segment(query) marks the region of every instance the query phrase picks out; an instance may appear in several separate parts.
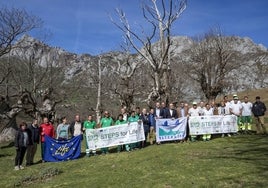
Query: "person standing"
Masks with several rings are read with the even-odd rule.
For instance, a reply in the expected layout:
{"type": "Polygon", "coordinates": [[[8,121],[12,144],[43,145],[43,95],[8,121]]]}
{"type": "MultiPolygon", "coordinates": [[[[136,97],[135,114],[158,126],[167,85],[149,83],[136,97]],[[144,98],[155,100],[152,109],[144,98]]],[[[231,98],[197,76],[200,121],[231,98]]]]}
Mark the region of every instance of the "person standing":
{"type": "Polygon", "coordinates": [[[266,110],[267,110],[265,105],[264,103],[260,101],[260,97],[258,95],[256,98],[256,102],[253,103],[252,112],[254,116],[256,124],[257,134],[267,134],[267,131],[265,127],[264,121],[264,117],[266,110]]]}
{"type": "Polygon", "coordinates": [[[230,111],[230,114],[237,116],[237,119],[238,131],[241,131],[242,128],[241,123],[242,107],[241,103],[238,98],[238,96],[234,95],[233,100],[231,103],[229,111],[230,111]]]}
{"type": "Polygon", "coordinates": [[[45,143],[45,135],[50,137],[53,138],[54,138],[55,134],[54,130],[54,126],[50,123],[47,117],[45,117],[44,119],[43,117],[43,122],[40,126],[40,130],[39,133],[40,131],[41,141],[41,152],[42,162],[45,162],[44,158],[45,146],[46,148],[45,143]]]}
{"type": "MultiPolygon", "coordinates": [[[[210,104],[207,103],[205,106],[205,109],[203,109],[203,115],[206,116],[213,116],[213,109],[211,108],[210,104]]],[[[211,138],[211,134],[204,134],[202,137],[203,141],[209,141],[211,138]]]]}
{"type": "Polygon", "coordinates": [[[66,117],[62,117],[61,119],[61,123],[58,125],[57,130],[57,139],[61,141],[65,141],[69,139],[70,131],[70,126],[67,122],[67,118],[66,117]]]}
{"type": "Polygon", "coordinates": [[[28,128],[29,131],[31,136],[32,145],[30,145],[27,147],[26,162],[26,166],[33,165],[34,157],[36,153],[37,149],[37,145],[39,144],[40,140],[40,132],[38,124],[38,120],[36,119],[34,119],[32,123],[28,128]]]}
{"type": "MultiPolygon", "coordinates": [[[[104,113],[104,117],[101,118],[100,122],[101,128],[105,128],[113,125],[113,120],[111,116],[110,118],[110,115],[108,111],[105,111],[104,113]]],[[[103,154],[108,154],[109,152],[108,153],[109,148],[107,147],[103,148],[101,148],[102,155],[103,154]]]]}
{"type": "Polygon", "coordinates": [[[149,129],[149,141],[151,145],[153,145],[155,138],[156,122],[154,110],[154,108],[150,108],[149,115],[148,114],[149,127],[150,131],[149,129]]]}
{"type": "Polygon", "coordinates": [[[83,139],[82,134],[83,136],[83,124],[80,118],[80,115],[77,114],[75,117],[75,119],[70,125],[70,132],[72,137],[77,136],[81,136],[81,140],[83,139]]]}
{"type": "MultiPolygon", "coordinates": [[[[227,111],[226,109],[226,103],[223,99],[223,101],[221,101],[220,106],[218,108],[218,115],[225,116],[223,115],[228,115],[229,113],[229,107],[227,111]]],[[[226,134],[228,137],[231,137],[231,134],[229,133],[222,133],[221,137],[225,137],[226,134]]]]}
{"type": "Polygon", "coordinates": [[[16,150],[15,165],[15,170],[24,169],[24,168],[22,165],[24,156],[26,152],[28,145],[31,145],[31,136],[27,130],[27,124],[24,122],[23,122],[19,125],[19,129],[16,133],[15,138],[15,146],[16,150]]]}
{"type": "Polygon", "coordinates": [[[165,102],[161,102],[161,107],[163,116],[162,114],[162,118],[167,118],[169,111],[168,113],[169,109],[167,107],[165,102]]]}
{"type": "Polygon", "coordinates": [[[230,108],[231,102],[229,100],[227,95],[225,95],[223,99],[223,100],[225,104],[225,115],[230,115],[230,108]]]}
{"type": "Polygon", "coordinates": [[[172,103],[169,104],[169,109],[167,110],[167,114],[166,118],[175,119],[179,118],[178,117],[177,110],[175,108],[174,104],[172,103]]]}
{"type": "MultiPolygon", "coordinates": [[[[155,122],[156,120],[155,124],[157,123],[157,119],[165,118],[165,112],[163,108],[161,106],[159,102],[156,102],[154,112],[155,122]]],[[[162,142],[157,142],[157,145],[160,145],[161,143],[162,142]]],[[[157,130],[156,131],[157,127],[155,126],[155,133],[157,130]]],[[[165,106],[165,103],[161,104],[165,106]]]]}
{"type": "Polygon", "coordinates": [[[143,122],[143,126],[144,130],[145,139],[146,140],[142,141],[141,140],[140,147],[143,148],[147,145],[146,144],[149,132],[149,116],[147,112],[147,109],[145,108],[144,107],[140,116],[141,121],[143,122]]]}
{"type": "MultiPolygon", "coordinates": [[[[84,133],[87,129],[95,129],[97,124],[96,125],[96,121],[93,120],[93,116],[92,115],[88,115],[88,120],[86,120],[83,124],[83,129],[84,133]]],[[[89,157],[90,155],[90,150],[88,144],[87,139],[85,139],[86,141],[86,156],[89,157]]],[[[92,150],[93,155],[95,156],[96,154],[96,150],[92,150]]]]}
{"type": "MultiPolygon", "coordinates": [[[[132,110],[131,113],[130,117],[128,119],[128,123],[139,122],[137,123],[141,122],[140,117],[140,115],[136,113],[138,112],[134,110],[132,110]]],[[[130,148],[130,150],[136,149],[139,148],[139,142],[135,142],[137,143],[133,143],[129,144],[130,148]]]]}
{"type": "MultiPolygon", "coordinates": [[[[193,106],[189,109],[188,114],[188,116],[192,116],[191,117],[195,116],[199,116],[200,112],[200,109],[198,109],[197,104],[197,102],[193,102],[192,104],[193,106]]],[[[193,143],[194,142],[196,141],[197,137],[196,135],[190,135],[189,133],[190,139],[193,143]]]]}
{"type": "MultiPolygon", "coordinates": [[[[123,114],[119,114],[116,123],[115,121],[115,125],[118,125],[127,124],[127,122],[128,121],[124,120],[124,115],[123,114]]],[[[122,151],[123,145],[118,145],[117,147],[117,151],[118,153],[122,151]]],[[[125,145],[126,151],[129,151],[129,145],[127,145],[129,144],[125,145]]]]}
{"type": "Polygon", "coordinates": [[[244,131],[246,133],[251,133],[248,131],[251,131],[252,115],[252,103],[248,101],[248,97],[246,96],[244,96],[244,101],[242,103],[242,115],[241,119],[242,123],[242,131],[244,131]]]}
{"type": "Polygon", "coordinates": [[[179,118],[182,117],[186,117],[188,112],[188,110],[184,102],[182,101],[181,100],[180,105],[177,109],[177,113],[179,118]]]}

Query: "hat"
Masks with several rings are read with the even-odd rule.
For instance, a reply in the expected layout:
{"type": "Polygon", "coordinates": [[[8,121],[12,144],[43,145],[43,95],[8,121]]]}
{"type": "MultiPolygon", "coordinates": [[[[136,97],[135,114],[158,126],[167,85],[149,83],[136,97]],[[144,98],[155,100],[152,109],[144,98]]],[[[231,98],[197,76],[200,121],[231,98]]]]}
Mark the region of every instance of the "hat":
{"type": "Polygon", "coordinates": [[[256,99],[260,99],[260,96],[256,96],[256,99]]]}
{"type": "Polygon", "coordinates": [[[194,102],[191,104],[196,105],[197,105],[197,102],[194,102]]]}
{"type": "Polygon", "coordinates": [[[238,100],[239,98],[236,96],[233,97],[234,100],[238,100]]]}
{"type": "Polygon", "coordinates": [[[237,94],[233,94],[233,98],[238,97],[237,94]]]}

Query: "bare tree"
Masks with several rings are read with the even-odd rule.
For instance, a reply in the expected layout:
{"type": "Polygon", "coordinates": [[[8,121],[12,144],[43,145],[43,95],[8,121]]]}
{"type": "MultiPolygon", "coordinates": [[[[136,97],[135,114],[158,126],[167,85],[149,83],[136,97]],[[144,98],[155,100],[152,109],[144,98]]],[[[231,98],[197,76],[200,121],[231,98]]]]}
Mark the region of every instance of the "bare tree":
{"type": "Polygon", "coordinates": [[[233,70],[240,67],[241,62],[236,62],[236,53],[231,49],[230,42],[227,37],[223,36],[222,32],[218,28],[213,30],[212,30],[201,37],[196,38],[193,43],[193,46],[189,49],[190,59],[184,61],[187,67],[188,75],[199,84],[205,96],[209,100],[213,100],[229,86],[232,79],[234,75],[228,74],[233,70]]]}
{"type": "MultiPolygon", "coordinates": [[[[43,52],[49,50],[48,53],[53,53],[53,49],[48,49],[47,46],[38,46],[37,48],[41,53],[37,53],[35,50],[35,46],[30,46],[26,44],[24,47],[21,42],[21,46],[15,50],[12,51],[13,57],[8,57],[7,61],[3,56],[0,63],[6,63],[8,60],[11,72],[7,78],[9,82],[7,85],[8,89],[6,92],[8,99],[7,101],[10,106],[10,110],[5,112],[1,114],[1,119],[5,119],[10,121],[14,119],[20,112],[24,112],[26,114],[30,117],[34,118],[38,118],[43,116],[47,116],[51,118],[55,115],[55,108],[57,104],[61,102],[60,91],[59,87],[63,81],[63,75],[62,69],[55,64],[55,60],[47,59],[52,56],[44,56],[43,52]],[[47,63],[42,65],[41,64],[41,59],[47,63]]],[[[9,123],[5,124],[9,126],[9,123]]],[[[53,58],[58,58],[54,57],[52,54],[53,58]]]]}
{"type": "Polygon", "coordinates": [[[142,27],[141,33],[137,32],[131,27],[125,14],[121,9],[115,9],[119,17],[119,23],[115,21],[111,18],[112,22],[124,33],[124,35],[134,49],[144,58],[144,62],[148,64],[154,73],[153,76],[153,86],[148,98],[147,102],[150,103],[151,101],[162,100],[168,102],[170,95],[171,90],[169,77],[171,68],[169,58],[171,42],[171,31],[173,23],[177,20],[184,11],[186,7],[187,1],[185,0],[169,0],[168,3],[164,0],[159,1],[151,0],[149,5],[144,3],[142,6],[142,10],[143,16],[147,23],[146,27],[151,26],[151,31],[148,35],[142,27]],[[140,50],[140,46],[142,47],[140,50]],[[154,44],[152,43],[157,42],[154,44]]]}
{"type": "MultiPolygon", "coordinates": [[[[42,21],[38,18],[35,16],[29,14],[24,10],[13,8],[10,9],[6,8],[1,8],[0,11],[0,57],[10,52],[14,45],[13,45],[21,35],[26,33],[36,28],[38,28],[42,26],[42,21]]],[[[5,84],[8,85],[8,80],[5,79],[9,77],[11,70],[9,65],[9,61],[6,61],[6,64],[2,65],[1,68],[0,84],[4,83],[6,80],[5,84]]],[[[6,93],[6,97],[8,97],[7,95],[6,93]]],[[[7,87],[6,90],[7,92],[7,87]]]]}
{"type": "Polygon", "coordinates": [[[29,14],[24,10],[13,8],[9,9],[5,8],[1,8],[0,11],[0,57],[5,54],[9,53],[12,48],[12,46],[16,40],[19,36],[41,26],[42,25],[42,21],[38,18],[35,16],[29,14]]]}
{"type": "Polygon", "coordinates": [[[96,111],[95,109],[96,113],[96,120],[98,125],[100,123],[101,115],[100,107],[101,105],[101,98],[102,82],[102,71],[101,73],[102,69],[101,68],[102,58],[103,57],[99,56],[98,65],[98,77],[97,96],[96,111]]]}

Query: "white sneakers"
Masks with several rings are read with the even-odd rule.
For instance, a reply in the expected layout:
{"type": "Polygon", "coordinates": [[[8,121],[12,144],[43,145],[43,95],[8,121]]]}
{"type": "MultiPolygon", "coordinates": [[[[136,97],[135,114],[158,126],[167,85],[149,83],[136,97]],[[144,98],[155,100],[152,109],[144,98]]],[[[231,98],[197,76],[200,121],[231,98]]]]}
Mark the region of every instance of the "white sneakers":
{"type": "Polygon", "coordinates": [[[24,167],[20,165],[21,166],[15,166],[14,170],[17,170],[15,171],[22,169],[24,169],[24,167]]]}

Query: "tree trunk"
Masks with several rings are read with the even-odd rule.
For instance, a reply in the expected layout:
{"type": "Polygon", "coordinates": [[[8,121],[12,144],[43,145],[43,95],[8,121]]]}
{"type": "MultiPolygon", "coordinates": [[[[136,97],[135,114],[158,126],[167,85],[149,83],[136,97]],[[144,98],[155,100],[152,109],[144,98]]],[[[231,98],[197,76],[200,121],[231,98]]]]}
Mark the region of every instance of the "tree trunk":
{"type": "Polygon", "coordinates": [[[97,97],[96,112],[96,120],[97,124],[99,124],[101,116],[100,110],[101,100],[101,80],[102,82],[101,78],[102,80],[101,71],[101,58],[100,56],[98,63],[98,88],[97,97]]]}

